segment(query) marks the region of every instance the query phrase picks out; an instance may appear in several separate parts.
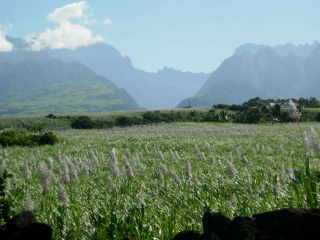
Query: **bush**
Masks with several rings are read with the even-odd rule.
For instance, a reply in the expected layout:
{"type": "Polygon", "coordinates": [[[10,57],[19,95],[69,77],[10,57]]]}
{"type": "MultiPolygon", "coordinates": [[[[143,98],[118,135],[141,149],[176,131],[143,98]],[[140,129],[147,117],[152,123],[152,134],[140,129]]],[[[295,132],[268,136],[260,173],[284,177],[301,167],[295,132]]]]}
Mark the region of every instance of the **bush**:
{"type": "Polygon", "coordinates": [[[261,112],[260,112],[259,108],[253,107],[255,108],[248,108],[247,110],[239,112],[236,116],[236,120],[235,121],[239,123],[244,123],[255,124],[261,122],[262,118],[263,117],[261,112]]]}
{"type": "Polygon", "coordinates": [[[23,123],[22,128],[24,128],[29,131],[34,132],[40,132],[44,131],[45,127],[45,124],[41,123],[27,123],[29,124],[24,124],[23,123]]]}
{"type": "Polygon", "coordinates": [[[56,119],[58,117],[53,114],[48,114],[46,117],[46,118],[51,119],[56,119]]]}
{"type": "Polygon", "coordinates": [[[203,112],[193,110],[193,111],[190,112],[187,120],[189,121],[196,122],[200,122],[205,120],[205,113],[201,113],[203,112]]]}
{"type": "Polygon", "coordinates": [[[162,116],[161,118],[161,113],[162,112],[158,111],[149,112],[151,111],[143,113],[142,117],[143,117],[144,122],[148,124],[149,123],[159,123],[163,121],[162,116]]]}
{"type": "Polygon", "coordinates": [[[133,116],[132,117],[126,116],[118,116],[115,120],[115,125],[120,127],[124,127],[136,125],[143,124],[143,119],[141,117],[133,116]]]}
{"type": "Polygon", "coordinates": [[[31,145],[32,141],[31,137],[29,136],[28,135],[26,131],[22,130],[7,130],[0,133],[0,145],[5,146],[27,146],[31,145]]]}
{"type": "Polygon", "coordinates": [[[112,119],[108,119],[106,120],[95,120],[94,123],[95,128],[100,129],[111,128],[115,126],[115,121],[112,119]]]}
{"type": "Polygon", "coordinates": [[[287,122],[291,122],[292,121],[288,112],[284,111],[282,111],[280,115],[280,119],[279,117],[280,122],[287,123],[287,122]]]}
{"type": "Polygon", "coordinates": [[[316,121],[320,122],[320,113],[317,113],[316,117],[316,121]]]}
{"type": "Polygon", "coordinates": [[[57,141],[59,141],[57,136],[52,132],[47,132],[45,133],[36,137],[38,138],[37,140],[39,145],[53,145],[57,143],[59,142],[57,141]]]}
{"type": "Polygon", "coordinates": [[[8,130],[0,132],[0,143],[3,147],[16,146],[32,146],[49,145],[53,145],[57,143],[58,142],[58,138],[54,133],[50,132],[49,132],[42,134],[36,134],[29,132],[25,130],[8,130]]]}
{"type": "Polygon", "coordinates": [[[95,128],[95,123],[92,119],[87,116],[81,116],[76,118],[72,121],[71,126],[72,128],[77,129],[91,129],[95,128]]]}
{"type": "Polygon", "coordinates": [[[204,117],[204,121],[215,122],[228,122],[232,119],[232,115],[228,113],[229,112],[222,110],[224,111],[216,111],[213,109],[211,109],[204,117]]]}

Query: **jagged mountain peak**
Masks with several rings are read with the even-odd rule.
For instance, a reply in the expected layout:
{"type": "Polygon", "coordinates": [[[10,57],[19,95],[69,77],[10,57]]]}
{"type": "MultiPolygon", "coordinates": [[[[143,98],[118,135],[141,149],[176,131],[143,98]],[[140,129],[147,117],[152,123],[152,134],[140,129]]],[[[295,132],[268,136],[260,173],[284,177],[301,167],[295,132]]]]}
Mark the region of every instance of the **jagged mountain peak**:
{"type": "Polygon", "coordinates": [[[313,96],[318,97],[320,94],[316,89],[320,87],[318,79],[320,78],[319,62],[320,60],[320,45],[317,41],[312,44],[299,45],[289,44],[274,46],[269,46],[254,44],[245,44],[236,49],[235,54],[223,62],[219,67],[209,78],[197,94],[192,98],[184,100],[180,105],[208,106],[221,103],[236,104],[241,103],[253,97],[269,98],[274,96],[293,97],[293,96],[308,97],[313,96]]]}

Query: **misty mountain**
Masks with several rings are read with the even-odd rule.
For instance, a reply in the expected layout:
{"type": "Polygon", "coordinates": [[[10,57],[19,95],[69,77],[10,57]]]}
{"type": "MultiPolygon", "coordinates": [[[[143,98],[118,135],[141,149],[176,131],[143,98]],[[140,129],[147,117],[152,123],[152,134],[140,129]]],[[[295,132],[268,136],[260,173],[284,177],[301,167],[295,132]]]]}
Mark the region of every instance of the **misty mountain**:
{"type": "Polygon", "coordinates": [[[205,82],[208,78],[209,74],[178,71],[170,68],[165,68],[155,73],[142,71],[134,67],[131,61],[128,57],[124,56],[117,50],[108,44],[102,43],[73,50],[49,50],[48,54],[63,61],[72,62],[76,61],[88,67],[97,73],[113,81],[118,86],[125,89],[128,93],[134,97],[140,106],[147,108],[169,108],[175,106],[184,98],[194,95],[205,82]]]}
{"type": "Polygon", "coordinates": [[[43,53],[26,51],[15,51],[8,53],[0,53],[0,114],[28,114],[67,113],[96,112],[116,110],[125,110],[138,108],[137,104],[131,96],[124,90],[119,88],[113,83],[104,77],[99,76],[94,72],[82,64],[74,62],[67,63],[51,57],[43,53]]]}
{"type": "Polygon", "coordinates": [[[315,43],[310,45],[301,45],[297,46],[290,44],[273,47],[252,44],[248,44],[241,46],[235,51],[234,55],[224,61],[216,71],[212,73],[208,80],[194,97],[186,99],[179,104],[179,106],[209,106],[220,103],[233,104],[241,103],[253,97],[271,98],[284,97],[282,98],[319,96],[320,78],[320,43],[315,43]]]}

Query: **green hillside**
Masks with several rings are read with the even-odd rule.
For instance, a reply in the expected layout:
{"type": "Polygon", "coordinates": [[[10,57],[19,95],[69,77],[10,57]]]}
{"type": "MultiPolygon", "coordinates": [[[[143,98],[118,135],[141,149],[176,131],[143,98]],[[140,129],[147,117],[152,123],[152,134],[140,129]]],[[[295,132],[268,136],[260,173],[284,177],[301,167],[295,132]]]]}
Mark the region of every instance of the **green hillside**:
{"type": "Polygon", "coordinates": [[[22,115],[26,114],[57,113],[67,113],[100,112],[116,110],[126,110],[138,108],[137,104],[125,90],[119,88],[110,81],[102,77],[98,76],[92,71],[83,65],[76,63],[65,63],[57,60],[42,56],[32,56],[17,62],[2,62],[0,65],[0,115],[8,115],[17,114],[22,115]]]}

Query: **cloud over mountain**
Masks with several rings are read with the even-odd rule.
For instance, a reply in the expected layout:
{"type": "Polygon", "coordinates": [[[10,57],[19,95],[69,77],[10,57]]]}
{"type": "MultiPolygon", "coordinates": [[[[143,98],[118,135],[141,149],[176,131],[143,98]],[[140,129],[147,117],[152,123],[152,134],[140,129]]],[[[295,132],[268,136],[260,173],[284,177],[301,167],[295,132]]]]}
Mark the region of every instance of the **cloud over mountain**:
{"type": "Polygon", "coordinates": [[[86,13],[88,9],[88,5],[86,1],[82,1],[80,2],[74,3],[66,5],[62,7],[55,9],[50,15],[49,13],[48,19],[54,22],[61,23],[65,22],[69,22],[72,19],[82,18],[86,16],[86,13]]]}
{"type": "Polygon", "coordinates": [[[8,41],[5,34],[5,30],[0,26],[0,52],[8,52],[12,51],[13,47],[12,43],[8,41]]]}
{"type": "Polygon", "coordinates": [[[102,37],[93,33],[91,29],[87,26],[86,22],[88,22],[88,16],[87,12],[89,7],[87,1],[80,1],[80,2],[69,4],[62,7],[56,9],[48,15],[48,19],[57,25],[53,28],[49,28],[42,33],[34,34],[28,37],[28,40],[33,50],[52,49],[76,49],[80,47],[92,45],[103,41],[102,37]]]}

